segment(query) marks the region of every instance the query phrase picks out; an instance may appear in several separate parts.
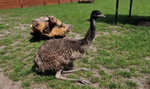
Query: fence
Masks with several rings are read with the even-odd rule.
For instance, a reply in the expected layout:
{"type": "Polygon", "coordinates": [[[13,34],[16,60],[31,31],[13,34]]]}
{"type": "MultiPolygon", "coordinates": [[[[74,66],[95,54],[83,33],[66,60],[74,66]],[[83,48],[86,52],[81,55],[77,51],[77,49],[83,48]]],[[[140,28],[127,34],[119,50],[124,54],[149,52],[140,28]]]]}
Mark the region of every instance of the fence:
{"type": "Polygon", "coordinates": [[[42,5],[58,4],[63,3],[67,3],[76,2],[79,0],[0,0],[0,9],[4,9],[17,8],[21,8],[33,6],[42,5]]]}

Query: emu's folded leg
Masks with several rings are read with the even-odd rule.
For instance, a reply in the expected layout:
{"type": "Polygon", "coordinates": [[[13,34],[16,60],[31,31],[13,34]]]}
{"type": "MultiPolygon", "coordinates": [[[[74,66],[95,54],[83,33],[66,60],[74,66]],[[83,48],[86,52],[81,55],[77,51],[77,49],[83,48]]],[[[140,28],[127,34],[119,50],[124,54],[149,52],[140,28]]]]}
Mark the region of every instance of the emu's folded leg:
{"type": "Polygon", "coordinates": [[[78,71],[90,71],[90,69],[84,68],[81,68],[77,69],[65,71],[62,71],[62,74],[72,73],[78,71]]]}
{"type": "Polygon", "coordinates": [[[58,71],[55,76],[57,79],[64,80],[70,80],[68,81],[78,82],[84,84],[92,84],[90,82],[82,79],[74,79],[63,77],[61,73],[62,73],[62,69],[58,71]]]}

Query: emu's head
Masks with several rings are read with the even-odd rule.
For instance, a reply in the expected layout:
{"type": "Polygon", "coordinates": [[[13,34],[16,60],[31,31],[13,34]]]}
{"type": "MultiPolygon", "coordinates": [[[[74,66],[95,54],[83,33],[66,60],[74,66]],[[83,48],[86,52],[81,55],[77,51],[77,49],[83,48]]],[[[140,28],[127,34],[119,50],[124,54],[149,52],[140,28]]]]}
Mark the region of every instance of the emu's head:
{"type": "Polygon", "coordinates": [[[98,10],[93,10],[91,14],[91,18],[93,19],[102,18],[106,17],[98,10]]]}

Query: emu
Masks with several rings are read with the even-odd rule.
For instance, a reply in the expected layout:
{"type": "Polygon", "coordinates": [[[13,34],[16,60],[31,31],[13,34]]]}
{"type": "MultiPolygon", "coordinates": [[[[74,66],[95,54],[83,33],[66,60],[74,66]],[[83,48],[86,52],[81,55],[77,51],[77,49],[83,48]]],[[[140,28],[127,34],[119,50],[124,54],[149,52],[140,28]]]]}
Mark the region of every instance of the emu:
{"type": "Polygon", "coordinates": [[[90,17],[90,27],[86,34],[84,38],[79,40],[75,40],[66,38],[62,39],[54,39],[48,40],[41,46],[36,54],[34,59],[34,63],[35,71],[41,73],[54,73],[56,78],[62,80],[68,80],[76,82],[79,82],[84,84],[88,84],[91,83],[87,81],[82,79],[73,79],[67,78],[62,76],[62,74],[67,73],[69,73],[81,70],[89,70],[85,68],[82,68],[74,70],[66,70],[64,69],[69,68],[69,66],[73,64],[73,61],[78,59],[82,57],[82,55],[88,47],[89,47],[95,36],[96,25],[95,21],[96,19],[101,17],[105,17],[100,11],[96,10],[93,10],[90,17]]]}

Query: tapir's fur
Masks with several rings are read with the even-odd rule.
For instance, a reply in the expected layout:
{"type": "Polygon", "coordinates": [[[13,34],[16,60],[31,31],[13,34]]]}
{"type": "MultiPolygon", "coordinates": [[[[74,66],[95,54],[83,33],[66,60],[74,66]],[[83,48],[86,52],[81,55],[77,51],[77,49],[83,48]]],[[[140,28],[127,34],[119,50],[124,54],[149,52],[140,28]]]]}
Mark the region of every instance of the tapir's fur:
{"type": "Polygon", "coordinates": [[[34,36],[38,36],[36,35],[40,36],[39,35],[41,36],[48,37],[52,38],[51,37],[61,36],[59,37],[65,37],[65,33],[69,32],[71,29],[71,25],[62,23],[62,22],[53,16],[48,16],[50,17],[41,17],[38,19],[33,20],[32,23],[31,28],[33,31],[33,33],[30,33],[34,36]]]}

